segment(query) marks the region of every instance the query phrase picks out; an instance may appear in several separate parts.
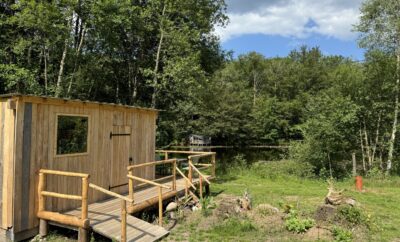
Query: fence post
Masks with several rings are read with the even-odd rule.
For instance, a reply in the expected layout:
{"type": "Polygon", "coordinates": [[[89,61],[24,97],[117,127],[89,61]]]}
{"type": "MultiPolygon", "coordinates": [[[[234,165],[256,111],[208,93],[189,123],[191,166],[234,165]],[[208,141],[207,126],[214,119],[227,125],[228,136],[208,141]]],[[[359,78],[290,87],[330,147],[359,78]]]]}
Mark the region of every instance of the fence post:
{"type": "Polygon", "coordinates": [[[173,172],[172,170],[173,178],[173,187],[172,187],[175,192],[176,190],[176,173],[177,163],[176,165],[177,159],[174,159],[173,166],[173,172]]]}
{"type": "Polygon", "coordinates": [[[188,182],[185,178],[185,196],[187,199],[188,193],[188,182]]]}
{"type": "MultiPolygon", "coordinates": [[[[39,172],[38,191],[39,201],[38,207],[38,211],[40,212],[45,210],[45,198],[42,194],[42,192],[45,188],[45,184],[46,182],[45,178],[45,174],[39,172]]],[[[47,235],[48,231],[48,223],[46,220],[42,219],[40,219],[39,224],[39,233],[41,237],[43,237],[47,235]]]]}
{"type": "Polygon", "coordinates": [[[213,177],[215,177],[216,173],[216,155],[214,152],[212,155],[212,162],[211,160],[212,164],[212,170],[211,172],[213,177]]]}
{"type": "MultiPolygon", "coordinates": [[[[87,220],[88,218],[88,188],[89,184],[88,179],[87,177],[83,177],[82,180],[82,202],[81,206],[82,206],[81,216],[81,220],[87,220]]],[[[78,241],[83,242],[87,242],[88,240],[88,228],[79,228],[78,233],[78,241]]]]}
{"type": "Polygon", "coordinates": [[[163,210],[162,212],[163,208],[162,195],[162,187],[159,187],[159,226],[162,226],[163,224],[163,210]]]}
{"type": "Polygon", "coordinates": [[[127,240],[127,233],[126,228],[127,224],[126,223],[127,219],[126,202],[127,201],[123,200],[121,202],[121,242],[126,242],[127,240]]]}
{"type": "Polygon", "coordinates": [[[188,178],[191,183],[193,183],[192,178],[192,159],[189,155],[188,159],[189,169],[188,174],[188,178]]]}
{"type": "Polygon", "coordinates": [[[202,176],[199,176],[199,184],[200,192],[199,190],[200,196],[200,198],[203,199],[203,184],[202,180],[203,180],[202,176]]]}
{"type": "MultiPolygon", "coordinates": [[[[129,197],[133,202],[134,198],[134,185],[133,181],[134,183],[133,179],[129,178],[128,179],[128,183],[129,183],[128,187],[129,191],[129,197]]],[[[133,173],[131,169],[130,169],[128,173],[131,176],[133,176],[133,173]]]]}
{"type": "Polygon", "coordinates": [[[169,157],[168,152],[165,152],[164,155],[165,155],[164,160],[168,160],[169,157]]]}

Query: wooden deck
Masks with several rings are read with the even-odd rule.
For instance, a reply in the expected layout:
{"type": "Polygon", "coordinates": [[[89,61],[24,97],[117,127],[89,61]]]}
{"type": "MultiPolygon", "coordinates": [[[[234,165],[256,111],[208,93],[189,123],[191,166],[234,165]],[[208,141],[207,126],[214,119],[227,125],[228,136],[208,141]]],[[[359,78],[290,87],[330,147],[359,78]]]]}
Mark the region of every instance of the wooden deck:
{"type": "MultiPolygon", "coordinates": [[[[88,212],[88,217],[90,220],[90,225],[93,230],[94,231],[108,238],[120,241],[121,224],[120,211],[121,202],[120,199],[113,198],[103,201],[89,204],[88,212]]],[[[170,232],[159,226],[151,224],[133,216],[127,216],[127,241],[156,241],[167,235],[170,232]]],[[[150,187],[135,191],[135,200],[134,205],[146,203],[148,201],[153,198],[158,197],[158,191],[157,187],[150,187]]],[[[176,180],[177,187],[176,192],[178,196],[184,194],[185,186],[185,180],[181,178],[176,180]]],[[[79,208],[66,212],[65,214],[71,215],[79,217],[81,214],[81,209],[79,208]]],[[[162,184],[171,184],[169,180],[164,182],[159,182],[162,184]]],[[[198,183],[198,179],[193,178],[193,184],[198,183]]],[[[154,204],[148,204],[148,206],[152,206],[154,204]]]]}

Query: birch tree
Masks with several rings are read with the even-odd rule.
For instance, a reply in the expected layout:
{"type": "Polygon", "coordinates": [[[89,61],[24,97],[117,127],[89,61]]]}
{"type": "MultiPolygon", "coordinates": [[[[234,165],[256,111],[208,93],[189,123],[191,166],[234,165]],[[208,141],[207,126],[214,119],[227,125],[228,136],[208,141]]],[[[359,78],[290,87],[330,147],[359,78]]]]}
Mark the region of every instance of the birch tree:
{"type": "Polygon", "coordinates": [[[394,148],[396,137],[398,121],[399,103],[400,66],[400,1],[396,0],[367,0],[362,4],[360,22],[355,26],[355,30],[361,33],[359,41],[359,45],[364,48],[373,49],[379,49],[389,53],[395,55],[397,60],[394,93],[394,112],[393,116],[392,129],[388,146],[388,154],[386,172],[389,174],[392,168],[393,156],[394,148]]]}

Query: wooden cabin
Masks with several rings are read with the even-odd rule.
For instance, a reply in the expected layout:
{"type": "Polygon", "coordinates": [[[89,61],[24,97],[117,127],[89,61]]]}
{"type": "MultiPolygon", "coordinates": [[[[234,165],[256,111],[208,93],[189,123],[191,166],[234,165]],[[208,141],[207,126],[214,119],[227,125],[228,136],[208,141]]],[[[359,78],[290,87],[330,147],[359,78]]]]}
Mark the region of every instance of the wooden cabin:
{"type": "MultiPolygon", "coordinates": [[[[39,221],[37,217],[38,205],[38,169],[47,169],[90,174],[90,182],[117,193],[126,193],[128,189],[128,181],[126,177],[126,166],[154,161],[155,151],[155,137],[157,110],[113,104],[22,95],[1,95],[0,100],[0,185],[2,189],[0,193],[1,204],[0,209],[0,241],[9,240],[20,240],[36,235],[38,231],[39,221]]],[[[48,191],[70,194],[80,194],[82,189],[81,180],[75,177],[55,176],[48,176],[46,183],[48,191]]],[[[80,206],[81,202],[49,197],[46,202],[46,210],[59,212],[73,209],[80,206]]],[[[135,175],[150,180],[154,179],[154,168],[144,166],[135,170],[135,175]]],[[[88,203],[104,200],[108,195],[91,189],[88,193],[88,203]]]]}
{"type": "Polygon", "coordinates": [[[197,135],[193,134],[189,136],[189,144],[192,146],[210,146],[211,144],[211,137],[201,135],[197,135]]]}

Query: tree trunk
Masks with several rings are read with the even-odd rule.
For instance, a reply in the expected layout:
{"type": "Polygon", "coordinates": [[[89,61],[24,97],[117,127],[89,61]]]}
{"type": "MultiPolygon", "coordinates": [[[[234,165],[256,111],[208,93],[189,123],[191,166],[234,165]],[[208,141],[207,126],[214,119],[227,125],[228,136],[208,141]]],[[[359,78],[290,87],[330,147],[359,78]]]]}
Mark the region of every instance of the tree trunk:
{"type": "Polygon", "coordinates": [[[55,96],[58,97],[61,95],[62,83],[62,78],[65,64],[66,54],[67,56],[68,42],[68,36],[65,40],[63,53],[62,54],[62,59],[61,57],[59,72],[57,80],[55,96]]]}
{"type": "Polygon", "coordinates": [[[372,162],[374,162],[376,153],[376,149],[379,141],[379,133],[381,118],[381,112],[379,112],[378,117],[376,132],[375,137],[375,142],[372,149],[372,162]]]}
{"type": "Polygon", "coordinates": [[[161,50],[163,42],[164,35],[164,31],[162,22],[165,14],[166,9],[166,5],[164,5],[162,12],[162,16],[160,26],[160,39],[158,45],[156,57],[156,61],[154,70],[153,85],[154,85],[153,89],[151,106],[153,108],[157,107],[156,106],[156,97],[158,90],[157,86],[158,84],[158,73],[160,57],[161,50]]]}
{"type": "Polygon", "coordinates": [[[362,159],[363,171],[366,172],[365,159],[365,155],[364,151],[365,153],[364,147],[362,133],[361,126],[359,131],[360,135],[360,141],[361,147],[362,159]]]}
{"type": "Polygon", "coordinates": [[[368,168],[370,169],[372,165],[371,152],[370,142],[369,142],[368,138],[368,134],[366,128],[365,119],[364,121],[364,128],[363,126],[364,132],[365,148],[368,161],[368,168]]]}
{"type": "Polygon", "coordinates": [[[395,141],[397,129],[398,114],[399,108],[399,99],[398,95],[399,93],[400,73],[400,50],[399,48],[396,52],[397,57],[396,76],[395,97],[395,106],[393,122],[391,137],[389,143],[388,158],[386,170],[386,173],[389,174],[392,168],[392,163],[394,148],[395,141]]]}
{"type": "Polygon", "coordinates": [[[355,153],[352,153],[352,157],[353,167],[352,173],[354,177],[355,176],[357,175],[356,162],[356,157],[355,153]]]}
{"type": "Polygon", "coordinates": [[[48,87],[48,83],[47,66],[47,62],[48,54],[47,47],[45,44],[44,49],[44,72],[45,88],[45,95],[49,94],[47,93],[48,87]]]}
{"type": "Polygon", "coordinates": [[[72,86],[74,79],[77,67],[78,67],[78,62],[80,55],[81,49],[83,45],[85,32],[87,27],[83,26],[83,30],[79,31],[81,33],[80,40],[79,44],[76,50],[75,57],[74,69],[69,83],[67,92],[67,96],[70,97],[71,89],[72,91],[72,86]]]}

